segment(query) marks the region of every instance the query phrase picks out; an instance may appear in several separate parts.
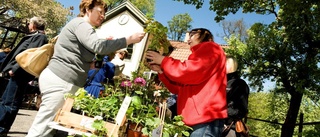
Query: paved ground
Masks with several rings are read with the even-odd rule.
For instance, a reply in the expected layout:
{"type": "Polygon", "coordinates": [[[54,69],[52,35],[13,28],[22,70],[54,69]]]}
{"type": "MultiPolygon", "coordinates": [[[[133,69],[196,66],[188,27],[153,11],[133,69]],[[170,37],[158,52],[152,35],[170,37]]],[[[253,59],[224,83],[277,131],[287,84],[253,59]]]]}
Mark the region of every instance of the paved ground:
{"type": "MultiPolygon", "coordinates": [[[[28,131],[31,126],[34,119],[36,115],[37,111],[35,108],[35,104],[32,104],[31,107],[24,107],[28,105],[26,104],[24,104],[22,108],[21,107],[16,118],[8,134],[6,135],[9,137],[24,137],[27,135],[28,131]]],[[[56,135],[53,137],[65,137],[67,136],[66,132],[60,131],[58,131],[56,135]]]]}
{"type": "Polygon", "coordinates": [[[13,124],[9,132],[8,136],[11,137],[22,137],[26,136],[29,129],[34,119],[37,112],[35,109],[33,109],[21,108],[19,111],[14,123],[13,124]]]}

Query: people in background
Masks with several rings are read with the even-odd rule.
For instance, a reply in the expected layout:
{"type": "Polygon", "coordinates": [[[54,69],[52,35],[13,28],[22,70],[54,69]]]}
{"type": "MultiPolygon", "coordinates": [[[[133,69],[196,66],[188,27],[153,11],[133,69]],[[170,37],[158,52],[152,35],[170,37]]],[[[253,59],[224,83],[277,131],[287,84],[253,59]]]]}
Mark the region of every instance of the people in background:
{"type": "Polygon", "coordinates": [[[124,75],[122,73],[125,66],[125,64],[124,60],[127,55],[128,55],[128,51],[125,49],[121,49],[117,51],[116,52],[115,57],[111,60],[111,64],[112,62],[115,66],[115,76],[120,76],[124,75]]]}
{"type": "Polygon", "coordinates": [[[147,51],[146,58],[152,60],[149,64],[152,70],[157,71],[160,79],[169,90],[171,92],[177,95],[177,114],[183,116],[185,124],[193,128],[189,137],[219,137],[224,125],[224,119],[227,118],[226,89],[227,79],[225,62],[226,64],[226,59],[225,54],[221,46],[214,42],[212,33],[208,30],[204,28],[197,28],[190,31],[188,43],[190,46],[192,52],[186,61],[182,61],[169,57],[160,55],[159,53],[152,51],[147,51]]]}
{"type": "MultiPolygon", "coordinates": [[[[97,67],[96,65],[92,65],[91,68],[88,73],[87,83],[84,88],[88,93],[96,98],[97,98],[100,96],[100,92],[103,92],[105,89],[105,84],[113,84],[114,68],[115,68],[113,64],[110,61],[109,57],[107,56],[105,56],[101,65],[101,67],[97,67]]],[[[95,64],[95,62],[91,63],[94,64],[95,64]]]]}
{"type": "Polygon", "coordinates": [[[227,95],[228,115],[228,117],[225,122],[225,127],[229,126],[233,122],[229,131],[226,137],[241,137],[241,135],[236,132],[235,131],[235,121],[242,119],[247,115],[248,111],[248,104],[249,88],[247,84],[244,80],[240,78],[239,73],[237,70],[238,66],[237,60],[233,57],[228,55],[227,58],[226,62],[227,76],[227,89],[226,87],[227,95]]]}
{"type": "Polygon", "coordinates": [[[63,106],[65,93],[74,94],[79,88],[84,86],[86,82],[88,72],[92,61],[96,54],[101,55],[107,55],[120,49],[124,48],[133,43],[137,43],[141,41],[146,34],[143,32],[135,33],[130,36],[111,40],[98,38],[95,28],[99,27],[104,20],[105,14],[108,8],[108,7],[103,0],[82,0],[79,7],[80,13],[77,18],[74,18],[63,27],[55,44],[54,49],[54,53],[47,67],[42,72],[39,77],[39,85],[42,96],[42,102],[30,129],[29,129],[27,137],[37,137],[41,136],[46,137],[52,137],[55,133],[53,129],[48,126],[48,123],[52,122],[57,111],[63,106]]]}
{"type": "Polygon", "coordinates": [[[18,64],[15,59],[16,55],[25,50],[31,48],[40,47],[48,42],[47,36],[43,33],[45,28],[46,22],[43,18],[39,17],[34,17],[30,19],[28,26],[30,34],[29,34],[22,38],[22,39],[14,49],[8,54],[0,68],[0,71],[7,76],[9,76],[9,80],[5,90],[2,96],[2,100],[0,106],[0,133],[3,137],[8,133],[15,119],[22,101],[25,90],[28,85],[28,82],[34,79],[34,76],[30,74],[21,68],[18,64]]]}
{"type": "Polygon", "coordinates": [[[107,85],[112,85],[116,84],[114,82],[115,70],[115,66],[112,62],[111,64],[111,61],[114,57],[114,53],[113,56],[105,56],[104,61],[104,69],[106,70],[105,77],[106,77],[104,83],[109,84],[107,85]]]}
{"type": "Polygon", "coordinates": [[[5,59],[8,54],[11,50],[10,48],[4,48],[4,49],[0,51],[0,67],[2,63],[5,59]]]}
{"type": "MultiPolygon", "coordinates": [[[[2,75],[2,72],[0,75],[0,96],[2,95],[5,90],[6,86],[8,82],[8,78],[4,78],[6,77],[2,75]]],[[[4,61],[6,57],[9,53],[11,50],[10,48],[5,48],[3,49],[4,50],[0,49],[0,67],[2,63],[4,61]]]]}

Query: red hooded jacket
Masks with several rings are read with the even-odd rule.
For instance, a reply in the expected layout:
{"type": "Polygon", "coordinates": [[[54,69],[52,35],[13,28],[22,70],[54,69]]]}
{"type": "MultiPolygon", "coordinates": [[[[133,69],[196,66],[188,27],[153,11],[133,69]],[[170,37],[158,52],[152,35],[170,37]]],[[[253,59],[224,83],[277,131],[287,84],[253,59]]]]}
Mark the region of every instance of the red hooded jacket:
{"type": "Polygon", "coordinates": [[[183,62],[179,60],[174,59],[170,57],[165,57],[162,62],[161,66],[163,73],[158,75],[160,79],[171,92],[178,95],[177,104],[177,111],[178,115],[182,115],[184,119],[185,125],[192,126],[197,124],[210,122],[217,119],[222,119],[227,118],[226,89],[227,78],[225,65],[226,59],[225,54],[222,48],[217,44],[213,42],[203,42],[190,48],[192,52],[188,59],[183,62]]]}

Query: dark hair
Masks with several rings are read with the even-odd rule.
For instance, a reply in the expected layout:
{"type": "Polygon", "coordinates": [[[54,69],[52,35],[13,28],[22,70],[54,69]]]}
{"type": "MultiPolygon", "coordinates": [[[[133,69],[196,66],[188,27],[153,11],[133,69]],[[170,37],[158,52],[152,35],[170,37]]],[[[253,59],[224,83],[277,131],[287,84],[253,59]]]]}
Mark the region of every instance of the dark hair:
{"type": "Polygon", "coordinates": [[[196,29],[192,29],[189,33],[190,38],[191,36],[197,33],[199,33],[200,36],[199,37],[200,42],[213,41],[213,36],[211,32],[207,29],[203,28],[194,28],[196,29]]]}
{"type": "Polygon", "coordinates": [[[86,10],[89,9],[91,10],[92,9],[96,6],[98,5],[103,7],[105,12],[107,12],[108,7],[106,3],[102,0],[82,0],[79,6],[80,13],[79,13],[78,17],[82,17],[86,14],[86,10]]]}

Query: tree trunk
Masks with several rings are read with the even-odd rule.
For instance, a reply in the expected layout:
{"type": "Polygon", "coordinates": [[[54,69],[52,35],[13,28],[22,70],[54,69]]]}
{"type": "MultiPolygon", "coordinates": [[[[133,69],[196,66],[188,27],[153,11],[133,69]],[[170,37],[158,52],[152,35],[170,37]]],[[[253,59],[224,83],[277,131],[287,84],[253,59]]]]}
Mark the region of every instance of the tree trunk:
{"type": "Polygon", "coordinates": [[[300,107],[303,94],[295,91],[291,95],[290,105],[289,107],[285,121],[282,127],[281,136],[282,137],[292,137],[293,135],[294,130],[298,114],[300,107]]]}

